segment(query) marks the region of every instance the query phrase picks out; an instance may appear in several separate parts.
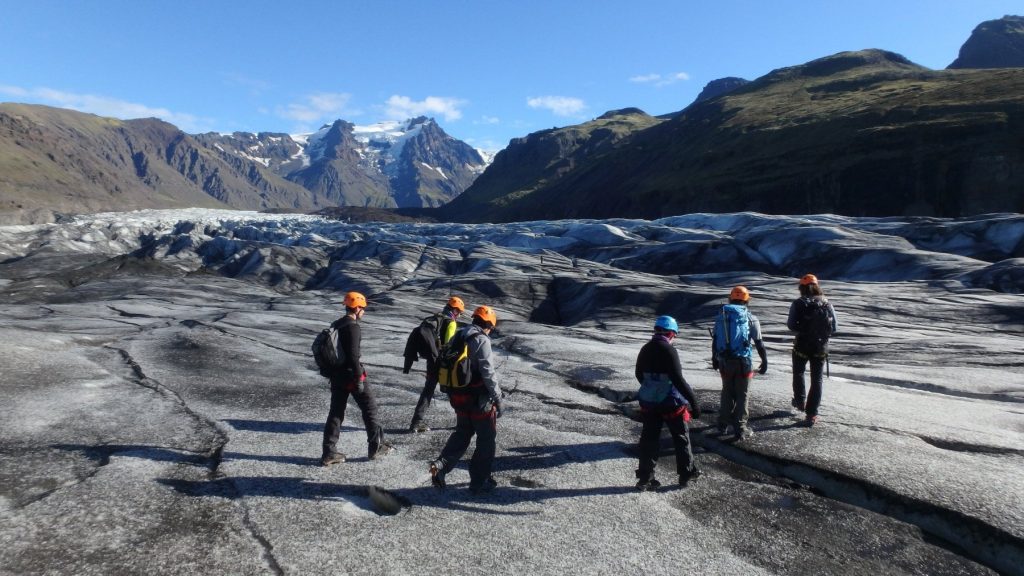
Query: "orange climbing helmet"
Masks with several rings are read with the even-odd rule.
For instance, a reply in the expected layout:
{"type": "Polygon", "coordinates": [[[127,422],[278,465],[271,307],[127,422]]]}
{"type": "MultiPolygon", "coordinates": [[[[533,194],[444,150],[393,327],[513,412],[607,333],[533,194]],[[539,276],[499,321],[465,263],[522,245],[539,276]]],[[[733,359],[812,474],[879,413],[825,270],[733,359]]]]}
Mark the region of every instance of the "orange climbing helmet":
{"type": "Polygon", "coordinates": [[[446,304],[451,308],[458,311],[459,315],[465,311],[465,305],[462,299],[456,296],[451,296],[446,304]]]}
{"type": "Polygon", "coordinates": [[[735,286],[731,291],[729,297],[730,300],[735,300],[744,302],[748,302],[750,298],[750,292],[746,287],[742,286],[735,286]]]}
{"type": "Polygon", "coordinates": [[[812,274],[806,274],[801,278],[799,283],[801,286],[805,286],[813,284],[818,284],[818,280],[816,276],[812,274]]]}
{"type": "Polygon", "coordinates": [[[344,304],[346,308],[365,308],[367,305],[366,297],[361,293],[353,291],[349,291],[344,297],[344,304]]]}
{"type": "Polygon", "coordinates": [[[473,318],[479,318],[484,321],[489,322],[492,326],[496,326],[497,322],[497,316],[493,309],[489,306],[483,305],[476,308],[473,314],[473,318]]]}

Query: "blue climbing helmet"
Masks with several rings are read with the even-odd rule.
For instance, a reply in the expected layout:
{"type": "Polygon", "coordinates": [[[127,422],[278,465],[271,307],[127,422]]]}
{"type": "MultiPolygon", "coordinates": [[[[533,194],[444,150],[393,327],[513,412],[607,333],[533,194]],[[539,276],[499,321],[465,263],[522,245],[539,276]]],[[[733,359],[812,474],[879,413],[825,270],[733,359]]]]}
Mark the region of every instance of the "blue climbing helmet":
{"type": "Polygon", "coordinates": [[[663,330],[670,331],[678,334],[678,325],[675,319],[672,316],[664,315],[658,317],[655,322],[655,328],[659,328],[663,330]]]}

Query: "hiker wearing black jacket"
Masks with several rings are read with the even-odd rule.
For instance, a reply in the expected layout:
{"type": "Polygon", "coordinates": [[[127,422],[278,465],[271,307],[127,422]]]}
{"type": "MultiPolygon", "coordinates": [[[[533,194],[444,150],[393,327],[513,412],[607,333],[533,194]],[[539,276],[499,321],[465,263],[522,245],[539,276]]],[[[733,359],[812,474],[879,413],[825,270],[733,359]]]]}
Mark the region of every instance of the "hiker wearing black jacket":
{"type": "Polygon", "coordinates": [[[348,292],[344,299],[346,314],[331,325],[338,331],[338,346],[344,361],[340,366],[333,369],[330,374],[331,396],[329,412],[325,426],[320,464],[326,466],[343,462],[347,456],[335,450],[344,418],[349,396],[354,398],[361,411],[368,438],[368,458],[373,459],[386,455],[393,448],[384,441],[383,427],[378,423],[376,403],[360,361],[361,335],[359,320],[363,317],[367,303],[365,296],[357,292],[348,292]]]}
{"type": "Polygon", "coordinates": [[[672,316],[661,316],[656,320],[652,339],[642,347],[636,362],[635,377],[642,384],[638,395],[643,425],[639,442],[639,465],[636,471],[637,487],[640,491],[658,488],[661,484],[655,477],[655,467],[658,457],[662,425],[666,424],[672,436],[675,448],[676,466],[680,485],[684,485],[701,474],[693,460],[687,423],[691,414],[695,418],[700,418],[701,412],[693,390],[682,375],[679,354],[671,344],[678,332],[678,325],[672,316]]]}
{"type": "Polygon", "coordinates": [[[805,412],[804,426],[811,427],[818,421],[818,414],[823,388],[823,368],[828,356],[828,340],[837,330],[835,311],[831,303],[825,297],[814,274],[807,274],[800,279],[799,288],[801,296],[791,304],[787,322],[789,330],[796,333],[792,355],[793,393],[792,406],[800,411],[805,412]],[[811,379],[809,392],[805,386],[804,375],[809,362],[811,371],[811,379]]]}
{"type": "Polygon", "coordinates": [[[431,430],[425,420],[425,415],[431,404],[437,386],[438,376],[436,363],[441,348],[451,339],[457,328],[457,319],[465,310],[463,299],[453,295],[440,313],[426,318],[409,336],[404,353],[405,361],[402,373],[408,374],[413,364],[421,358],[426,360],[426,372],[424,384],[409,427],[409,432],[425,432],[431,430]]]}

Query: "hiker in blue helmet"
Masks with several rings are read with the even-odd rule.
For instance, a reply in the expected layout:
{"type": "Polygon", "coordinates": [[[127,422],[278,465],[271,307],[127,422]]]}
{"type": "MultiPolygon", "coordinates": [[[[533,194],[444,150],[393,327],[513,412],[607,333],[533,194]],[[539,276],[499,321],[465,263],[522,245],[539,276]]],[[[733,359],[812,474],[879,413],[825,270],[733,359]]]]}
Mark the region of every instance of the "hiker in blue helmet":
{"type": "Polygon", "coordinates": [[[759,321],[748,309],[750,293],[745,286],[736,286],[730,292],[729,303],[723,306],[716,318],[712,339],[712,367],[720,371],[722,382],[721,401],[717,424],[719,434],[727,434],[731,424],[737,441],[753,437],[753,432],[748,425],[748,395],[750,382],[753,378],[752,350],[751,342],[757,350],[761,362],[758,371],[761,375],[767,372],[768,364],[759,321]]]}
{"type": "Polygon", "coordinates": [[[812,274],[805,274],[799,282],[800,297],[791,304],[786,326],[796,334],[792,354],[793,393],[792,406],[805,414],[803,426],[812,427],[818,420],[818,413],[823,387],[823,368],[828,356],[829,338],[837,331],[837,323],[833,306],[825,297],[819,285],[817,277],[812,274]],[[809,362],[811,371],[811,379],[809,391],[805,388],[804,375],[809,362]]]}
{"type": "Polygon", "coordinates": [[[641,491],[655,489],[661,485],[655,477],[655,467],[659,452],[660,436],[663,424],[667,425],[675,446],[676,466],[680,485],[684,486],[700,473],[693,460],[687,423],[691,417],[699,418],[701,414],[694,392],[681,373],[681,366],[678,353],[672,343],[678,333],[678,324],[672,316],[661,316],[656,319],[652,339],[641,348],[636,362],[635,377],[641,384],[638,397],[643,425],[639,442],[639,465],[636,471],[637,482],[636,487],[641,491]]]}

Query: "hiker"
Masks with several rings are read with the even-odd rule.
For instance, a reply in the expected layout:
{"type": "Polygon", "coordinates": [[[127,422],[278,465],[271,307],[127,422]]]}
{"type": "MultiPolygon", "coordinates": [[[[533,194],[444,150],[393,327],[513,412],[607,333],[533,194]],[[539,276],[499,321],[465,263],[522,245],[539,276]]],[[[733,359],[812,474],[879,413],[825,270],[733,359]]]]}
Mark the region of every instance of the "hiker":
{"type": "Polygon", "coordinates": [[[344,296],[345,315],[332,323],[331,327],[337,330],[338,356],[343,359],[339,366],[333,367],[330,372],[331,398],[329,412],[325,426],[320,464],[324,466],[345,462],[346,456],[335,450],[344,418],[348,400],[350,395],[354,398],[361,411],[368,438],[368,456],[371,460],[381,458],[393,449],[384,439],[383,429],[378,422],[376,403],[360,361],[361,332],[359,321],[363,317],[367,303],[365,296],[358,292],[349,292],[344,296]]]}
{"type": "Polygon", "coordinates": [[[701,412],[693,390],[682,375],[679,355],[672,342],[678,333],[678,324],[672,316],[660,316],[655,320],[653,337],[640,349],[635,368],[635,377],[641,384],[638,396],[641,411],[642,429],[639,442],[639,466],[635,473],[638,480],[636,486],[641,491],[656,489],[662,484],[655,478],[655,466],[660,452],[660,437],[663,423],[667,425],[675,446],[676,467],[680,486],[701,475],[693,460],[687,423],[691,417],[700,419],[701,412]]]}
{"type": "Polygon", "coordinates": [[[494,361],[489,335],[495,329],[497,322],[496,312],[488,306],[480,306],[473,312],[471,325],[459,329],[449,342],[443,354],[450,349],[464,352],[463,362],[469,362],[469,375],[466,385],[449,391],[448,396],[457,418],[455,430],[448,439],[438,459],[430,463],[431,480],[434,486],[443,490],[446,486],[445,477],[456,465],[468,448],[471,440],[476,434],[476,446],[469,465],[470,491],[475,494],[491,492],[498,484],[491,474],[496,448],[496,419],[502,416],[502,392],[496,380],[494,361]]]}
{"type": "Polygon", "coordinates": [[[720,371],[722,382],[721,401],[716,428],[720,434],[727,434],[732,425],[736,440],[743,440],[753,436],[753,431],[748,425],[748,409],[749,387],[753,374],[751,341],[756,349],[760,358],[759,374],[767,373],[768,363],[759,321],[748,309],[750,293],[745,286],[736,286],[730,292],[728,304],[724,305],[717,316],[712,337],[712,367],[720,371]]]}
{"type": "Polygon", "coordinates": [[[817,421],[823,385],[822,368],[828,357],[828,340],[837,330],[837,323],[833,306],[825,297],[819,285],[817,277],[812,274],[806,274],[800,279],[799,286],[800,297],[791,304],[787,322],[789,330],[796,333],[792,353],[793,393],[792,406],[805,414],[803,426],[812,427],[817,421]],[[808,363],[810,363],[811,377],[810,389],[805,396],[804,374],[808,363]]]}
{"type": "Polygon", "coordinates": [[[440,350],[454,334],[457,328],[457,319],[465,310],[463,299],[452,295],[441,312],[423,319],[421,323],[409,336],[404,353],[405,361],[403,373],[408,374],[413,364],[421,357],[426,360],[426,379],[409,427],[409,432],[425,432],[431,430],[423,418],[431,404],[437,385],[437,358],[440,350]]]}

